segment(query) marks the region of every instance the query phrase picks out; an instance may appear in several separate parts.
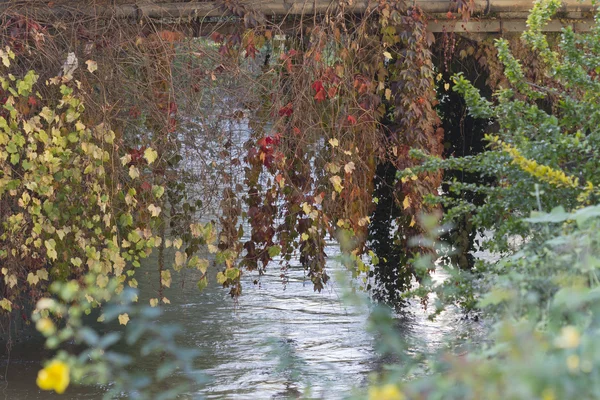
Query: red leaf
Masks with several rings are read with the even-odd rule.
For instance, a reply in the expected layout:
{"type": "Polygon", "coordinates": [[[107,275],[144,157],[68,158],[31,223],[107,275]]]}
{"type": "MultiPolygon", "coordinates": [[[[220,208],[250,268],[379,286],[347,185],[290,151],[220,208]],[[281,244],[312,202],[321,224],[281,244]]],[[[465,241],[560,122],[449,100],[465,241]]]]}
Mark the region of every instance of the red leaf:
{"type": "Polygon", "coordinates": [[[316,93],[314,97],[314,99],[318,102],[322,101],[326,99],[326,91],[323,89],[322,89],[316,93]]]}
{"type": "Polygon", "coordinates": [[[348,115],[347,119],[348,121],[351,125],[355,125],[357,123],[357,119],[352,115],[348,115]]]}
{"type": "Polygon", "coordinates": [[[288,104],[280,109],[278,113],[279,113],[279,116],[286,116],[288,117],[292,115],[293,111],[292,103],[288,103],[288,104]]]}
{"type": "Polygon", "coordinates": [[[323,87],[322,81],[318,80],[314,82],[311,87],[312,87],[313,90],[318,93],[319,92],[323,90],[324,90],[324,85],[323,87]]]}

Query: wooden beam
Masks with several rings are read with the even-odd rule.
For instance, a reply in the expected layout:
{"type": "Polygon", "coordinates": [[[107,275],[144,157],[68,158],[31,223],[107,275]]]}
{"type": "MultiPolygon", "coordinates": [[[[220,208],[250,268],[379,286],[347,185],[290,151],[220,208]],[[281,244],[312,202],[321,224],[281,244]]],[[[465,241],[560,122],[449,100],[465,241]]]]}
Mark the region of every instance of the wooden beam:
{"type": "MultiPolygon", "coordinates": [[[[0,14],[24,14],[40,20],[84,16],[97,18],[142,19],[177,19],[185,21],[195,20],[221,24],[237,23],[235,19],[231,19],[232,13],[222,7],[222,3],[217,1],[168,2],[152,2],[146,1],[133,4],[101,5],[82,5],[76,1],[55,4],[49,1],[31,0],[26,2],[14,0],[0,0],[0,14]]],[[[431,16],[430,30],[434,32],[450,31],[459,32],[516,32],[525,29],[524,21],[532,5],[532,0],[474,0],[473,17],[468,23],[448,18],[448,11],[456,12],[453,8],[454,2],[450,0],[409,0],[408,3],[414,2],[431,16]]],[[[268,17],[282,18],[293,16],[321,14],[331,11],[339,10],[339,1],[325,0],[246,0],[241,3],[248,10],[256,11],[268,17]]],[[[576,24],[576,29],[587,31],[593,22],[593,8],[591,0],[563,0],[561,16],[563,22],[553,21],[547,29],[552,31],[569,24],[576,24]]],[[[351,6],[345,8],[345,12],[361,14],[377,5],[373,0],[354,0],[351,6]]]]}

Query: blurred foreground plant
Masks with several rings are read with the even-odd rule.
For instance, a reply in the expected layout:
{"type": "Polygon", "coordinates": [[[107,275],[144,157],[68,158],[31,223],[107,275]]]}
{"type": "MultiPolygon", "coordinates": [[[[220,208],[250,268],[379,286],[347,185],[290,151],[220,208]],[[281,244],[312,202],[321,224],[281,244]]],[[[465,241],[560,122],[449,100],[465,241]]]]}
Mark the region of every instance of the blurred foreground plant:
{"type": "Polygon", "coordinates": [[[39,373],[37,383],[42,390],[54,390],[58,393],[63,393],[71,380],[74,384],[87,385],[109,385],[103,398],[158,399],[172,399],[189,390],[192,383],[197,382],[199,378],[198,374],[193,372],[193,360],[199,355],[196,350],[180,347],[176,342],[176,335],[181,332],[178,326],[156,323],[161,313],[160,309],[136,304],[137,296],[135,289],[127,289],[115,297],[114,292],[119,283],[116,279],[111,279],[105,288],[94,285],[96,277],[90,274],[85,277],[85,285],[74,281],[53,283],[49,289],[57,297],[40,299],[33,314],[37,329],[46,337],[46,346],[52,350],[66,344],[79,351],[72,354],[64,350],[59,350],[54,358],[39,373]],[[90,314],[96,303],[93,299],[107,299],[98,321],[103,324],[96,330],[86,314],[90,314]],[[119,325],[126,325],[124,332],[119,331],[119,325]],[[159,362],[151,359],[160,358],[159,362]]]}

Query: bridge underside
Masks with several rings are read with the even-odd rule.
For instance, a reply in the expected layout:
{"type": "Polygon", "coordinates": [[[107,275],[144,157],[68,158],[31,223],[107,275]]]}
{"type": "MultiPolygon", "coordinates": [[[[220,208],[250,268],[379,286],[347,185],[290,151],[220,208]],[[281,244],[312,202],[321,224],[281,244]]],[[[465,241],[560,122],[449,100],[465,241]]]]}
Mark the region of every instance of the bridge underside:
{"type": "MultiPolygon", "coordinates": [[[[255,21],[280,25],[292,20],[296,22],[300,19],[340,11],[350,14],[362,14],[374,9],[378,2],[366,0],[257,0],[235,1],[231,0],[209,1],[149,1],[113,0],[79,1],[67,0],[49,1],[31,0],[26,2],[13,0],[0,1],[0,14],[5,15],[19,14],[26,15],[38,20],[86,17],[128,19],[139,21],[145,19],[156,20],[164,22],[193,23],[201,27],[200,32],[211,32],[240,24],[249,21],[244,16],[250,14],[255,21]]],[[[429,30],[433,32],[456,32],[478,34],[521,32],[526,28],[526,18],[533,2],[529,0],[411,0],[406,3],[415,3],[430,16],[429,30]],[[463,21],[462,14],[470,15],[468,21],[463,21]]],[[[594,9],[590,0],[565,0],[558,19],[554,20],[546,27],[546,31],[558,31],[567,25],[572,25],[576,31],[588,31],[593,24],[594,9]]]]}

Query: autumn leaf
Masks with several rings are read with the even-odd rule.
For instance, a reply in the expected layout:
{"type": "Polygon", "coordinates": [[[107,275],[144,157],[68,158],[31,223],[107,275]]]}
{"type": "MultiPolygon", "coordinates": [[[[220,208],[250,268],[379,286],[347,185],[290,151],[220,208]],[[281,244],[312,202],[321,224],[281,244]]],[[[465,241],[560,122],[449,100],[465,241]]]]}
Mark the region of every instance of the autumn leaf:
{"type": "Polygon", "coordinates": [[[339,142],[338,139],[334,138],[333,138],[328,141],[331,146],[335,148],[335,147],[339,146],[339,142]]]}
{"type": "Polygon", "coordinates": [[[149,303],[151,307],[155,307],[158,306],[159,300],[155,298],[153,298],[149,300],[149,303]]]}
{"type": "Polygon", "coordinates": [[[139,171],[136,167],[132,165],[129,169],[129,176],[133,179],[135,179],[139,177],[140,176],[140,172],[139,171]]]}
{"type": "Polygon", "coordinates": [[[403,201],[403,209],[406,209],[410,207],[410,198],[407,196],[406,195],[403,201]]]}
{"type": "Polygon", "coordinates": [[[169,270],[163,270],[165,271],[161,271],[161,284],[167,287],[170,287],[172,281],[171,274],[169,270]]]}
{"type": "Polygon", "coordinates": [[[330,177],[330,181],[333,185],[336,192],[338,192],[338,193],[342,191],[343,187],[341,184],[341,177],[337,175],[330,177]]]}
{"type": "Polygon", "coordinates": [[[279,116],[291,116],[293,112],[293,108],[292,103],[288,103],[287,105],[281,108],[278,112],[279,116]]]}
{"type": "Polygon", "coordinates": [[[154,162],[157,159],[158,155],[158,154],[154,149],[150,148],[146,148],[146,149],[144,152],[144,157],[147,161],[150,164],[154,162]]]}
{"type": "Polygon", "coordinates": [[[150,212],[153,218],[154,217],[158,217],[161,211],[161,208],[152,204],[149,204],[147,208],[150,212]]]}
{"type": "Polygon", "coordinates": [[[30,285],[35,286],[39,281],[39,277],[31,272],[30,271],[27,277],[27,281],[30,285]]]}
{"type": "Polygon", "coordinates": [[[91,73],[95,72],[98,69],[97,62],[92,60],[87,60],[86,62],[88,71],[91,73]]]}
{"type": "Polygon", "coordinates": [[[355,169],[355,164],[351,161],[344,166],[345,173],[346,172],[348,174],[352,174],[352,173],[355,169]]]}
{"type": "Polygon", "coordinates": [[[119,323],[122,325],[127,325],[127,324],[129,321],[129,317],[127,313],[123,313],[125,314],[120,314],[118,317],[119,323]]]}
{"type": "Polygon", "coordinates": [[[315,94],[314,99],[318,102],[324,101],[326,98],[326,93],[324,89],[322,90],[321,90],[315,94]]]}
{"type": "Polygon", "coordinates": [[[351,125],[355,125],[357,122],[357,118],[352,115],[348,115],[347,119],[348,121],[351,125]]]}

